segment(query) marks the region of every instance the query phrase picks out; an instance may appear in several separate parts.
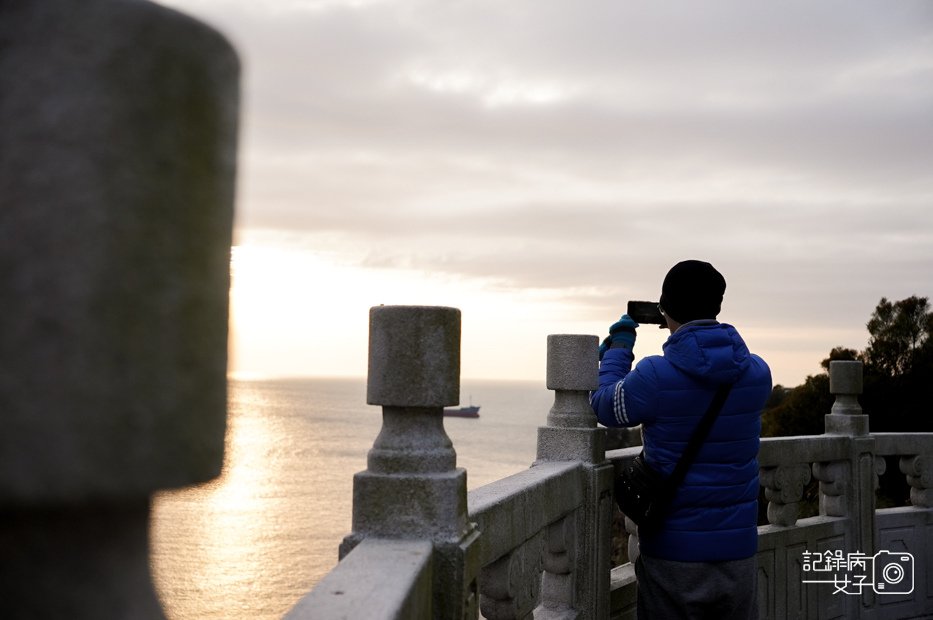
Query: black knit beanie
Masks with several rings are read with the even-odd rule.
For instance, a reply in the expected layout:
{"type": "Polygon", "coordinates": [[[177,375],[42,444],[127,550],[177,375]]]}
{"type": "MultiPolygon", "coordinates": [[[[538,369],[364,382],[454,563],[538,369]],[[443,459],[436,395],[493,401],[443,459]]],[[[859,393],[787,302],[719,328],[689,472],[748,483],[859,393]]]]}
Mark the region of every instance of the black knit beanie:
{"type": "Polygon", "coordinates": [[[724,277],[709,263],[696,260],[688,260],[677,263],[667,274],[663,282],[660,306],[670,318],[681,324],[700,319],[713,319],[719,314],[726,285],[724,277]]]}

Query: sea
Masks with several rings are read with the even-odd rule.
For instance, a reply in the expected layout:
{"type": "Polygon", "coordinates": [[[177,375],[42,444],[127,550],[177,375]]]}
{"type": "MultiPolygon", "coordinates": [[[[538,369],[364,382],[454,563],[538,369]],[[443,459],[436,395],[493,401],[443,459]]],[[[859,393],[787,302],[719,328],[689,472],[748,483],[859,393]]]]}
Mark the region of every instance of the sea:
{"type": "MultiPolygon", "coordinates": [[[[154,498],[151,530],[152,570],[156,588],[168,617],[177,620],[258,620],[280,618],[338,563],[338,544],[351,530],[353,474],[366,469],[366,456],[382,424],[381,408],[367,405],[364,379],[306,379],[230,380],[225,459],[221,477],[203,485],[160,493],[154,498]]],[[[444,426],[457,454],[457,466],[467,469],[467,489],[474,489],[527,468],[535,458],[537,428],[544,425],[554,397],[541,382],[462,381],[461,404],[480,405],[480,418],[444,418],[444,426]]]]}

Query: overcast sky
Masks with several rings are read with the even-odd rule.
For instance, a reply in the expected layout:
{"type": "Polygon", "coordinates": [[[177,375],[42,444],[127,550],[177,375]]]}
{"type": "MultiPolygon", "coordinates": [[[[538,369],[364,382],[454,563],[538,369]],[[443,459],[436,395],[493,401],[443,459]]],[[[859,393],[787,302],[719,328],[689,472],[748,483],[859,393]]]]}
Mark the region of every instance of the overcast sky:
{"type": "MultiPolygon", "coordinates": [[[[318,1],[180,0],[170,3],[220,28],[238,47],[245,67],[237,235],[243,269],[234,268],[236,339],[233,370],[289,374],[364,374],[367,307],[410,291],[414,303],[463,301],[465,376],[543,379],[545,335],[573,331],[602,335],[631,299],[657,299],[666,269],[685,257],[710,260],[729,282],[721,318],[737,326],[754,350],[770,361],[776,382],[793,385],[814,372],[833,346],[866,347],[865,325],[880,297],[933,296],[933,4],[927,0],[812,2],[698,2],[542,0],[318,1]],[[289,338],[259,327],[264,319],[303,333],[289,338]],[[275,280],[276,260],[304,266],[275,280]],[[372,291],[372,296],[343,293],[339,283],[372,291]],[[276,319],[276,307],[307,306],[276,319]],[[265,299],[247,312],[246,297],[265,299]]],[[[635,349],[640,354],[658,353],[661,339],[654,333],[635,349]]]]}

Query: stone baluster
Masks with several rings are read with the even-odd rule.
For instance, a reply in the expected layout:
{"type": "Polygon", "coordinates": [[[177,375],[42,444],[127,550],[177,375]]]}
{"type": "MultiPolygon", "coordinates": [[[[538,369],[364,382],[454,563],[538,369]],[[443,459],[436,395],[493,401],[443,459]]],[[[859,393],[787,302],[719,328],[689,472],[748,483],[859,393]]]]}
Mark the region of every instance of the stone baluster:
{"type": "Polygon", "coordinates": [[[476,540],[479,534],[467,519],[466,471],[456,467],[456,454],[443,426],[443,407],[459,403],[460,339],[460,311],[452,307],[380,306],[371,309],[367,403],[382,406],[383,425],[368,456],[368,469],[354,476],[352,530],[340,546],[341,559],[366,537],[432,540],[434,545],[434,617],[452,620],[478,616],[476,540]]]}
{"type": "Polygon", "coordinates": [[[783,526],[793,526],[797,521],[799,513],[799,504],[803,496],[804,488],[811,478],[811,472],[809,464],[791,464],[774,467],[762,468],[760,472],[760,482],[765,491],[765,496],[768,501],[767,514],[770,524],[783,526]]]}
{"type": "Polygon", "coordinates": [[[158,618],[164,616],[151,581],[148,530],[152,493],[215,478],[222,468],[226,415],[227,321],[238,107],[239,61],[224,37],[199,22],[151,2],[113,0],[0,2],[0,297],[3,313],[0,349],[0,618],[158,618]]]}
{"type": "Polygon", "coordinates": [[[482,615],[488,620],[530,620],[538,603],[541,584],[543,533],[540,533],[489,565],[482,568],[479,580],[482,615]]]}
{"type": "Polygon", "coordinates": [[[907,481],[910,487],[910,497],[912,505],[918,507],[933,508],[933,455],[926,454],[901,457],[899,464],[900,471],[907,476],[907,481]]]}
{"type": "Polygon", "coordinates": [[[842,517],[847,516],[847,505],[846,490],[850,486],[849,473],[849,464],[843,460],[833,462],[819,462],[813,464],[813,475],[820,482],[819,489],[820,514],[825,516],[842,517]]]}
{"type": "Polygon", "coordinates": [[[550,600],[567,601],[573,601],[574,572],[577,558],[578,547],[581,543],[577,536],[577,520],[572,514],[548,526],[546,541],[542,563],[547,575],[550,600]]]}
{"type": "Polygon", "coordinates": [[[548,426],[539,428],[537,461],[580,461],[585,473],[584,505],[572,517],[573,523],[549,528],[548,536],[560,539],[548,542],[549,558],[564,552],[576,558],[566,573],[567,564],[561,564],[558,573],[548,569],[557,568],[556,564],[545,564],[541,597],[541,617],[560,618],[564,617],[603,618],[608,614],[612,500],[611,495],[613,467],[605,458],[605,432],[597,427],[595,414],[589,404],[589,393],[598,387],[598,338],[594,336],[568,335],[549,335],[547,342],[547,388],[555,391],[555,400],[547,418],[548,426]]]}

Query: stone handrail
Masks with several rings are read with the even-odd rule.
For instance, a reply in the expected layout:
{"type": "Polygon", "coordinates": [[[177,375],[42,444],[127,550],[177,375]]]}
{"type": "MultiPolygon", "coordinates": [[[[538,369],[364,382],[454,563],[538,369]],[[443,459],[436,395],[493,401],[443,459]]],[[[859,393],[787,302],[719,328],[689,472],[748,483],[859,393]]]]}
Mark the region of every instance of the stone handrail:
{"type": "Polygon", "coordinates": [[[931,454],[933,446],[933,433],[872,433],[871,435],[875,440],[875,453],[879,455],[903,456],[908,455],[931,454]]]}
{"type": "Polygon", "coordinates": [[[473,490],[468,495],[469,518],[483,534],[480,538],[478,557],[481,565],[487,565],[519,547],[548,526],[576,510],[583,504],[582,471],[577,462],[555,462],[542,464],[473,490]]]}
{"type": "Polygon", "coordinates": [[[430,541],[369,538],[361,542],[306,596],[286,615],[285,619],[304,618],[431,618],[431,578],[433,546],[430,541]]]}
{"type": "MultiPolygon", "coordinates": [[[[456,468],[456,454],[443,428],[442,407],[458,401],[459,311],[450,308],[380,307],[371,310],[369,402],[383,406],[383,427],[368,457],[368,468],[354,477],[353,531],[341,544],[341,563],[290,611],[289,618],[477,618],[480,611],[489,620],[634,618],[637,585],[632,564],[609,566],[610,524],[613,512],[612,485],[614,471],[641,451],[641,446],[605,451],[605,430],[599,429],[587,395],[597,384],[597,337],[562,335],[548,337],[547,387],[556,393],[545,425],[539,428],[537,460],[529,469],[466,493],[464,471],[456,468]]],[[[892,618],[921,613],[931,593],[925,580],[917,580],[916,594],[897,597],[866,592],[861,596],[833,597],[832,589],[807,590],[801,572],[802,551],[836,549],[869,554],[882,549],[916,553],[917,566],[933,563],[933,549],[923,542],[923,529],[932,526],[933,434],[870,434],[857,397],[861,389],[861,367],[858,363],[832,362],[829,382],[837,400],[826,418],[826,435],[762,439],[758,458],[769,523],[759,527],[759,604],[762,617],[814,616],[892,618]],[[900,457],[900,467],[910,485],[912,507],[875,511],[874,492],[887,457],[900,457]],[[819,480],[819,516],[797,520],[805,487],[813,479],[819,480]]],[[[637,528],[626,518],[630,559],[638,556],[637,528]]]]}

